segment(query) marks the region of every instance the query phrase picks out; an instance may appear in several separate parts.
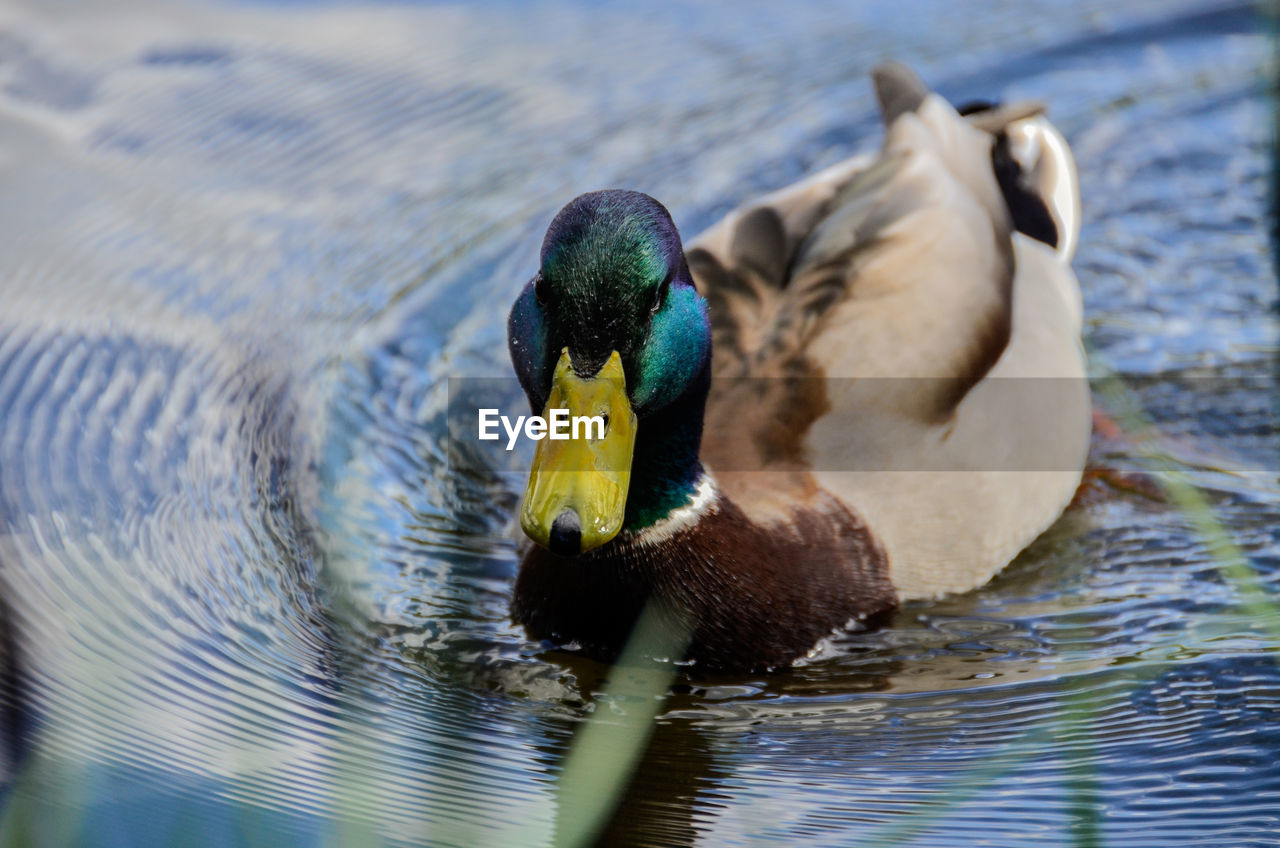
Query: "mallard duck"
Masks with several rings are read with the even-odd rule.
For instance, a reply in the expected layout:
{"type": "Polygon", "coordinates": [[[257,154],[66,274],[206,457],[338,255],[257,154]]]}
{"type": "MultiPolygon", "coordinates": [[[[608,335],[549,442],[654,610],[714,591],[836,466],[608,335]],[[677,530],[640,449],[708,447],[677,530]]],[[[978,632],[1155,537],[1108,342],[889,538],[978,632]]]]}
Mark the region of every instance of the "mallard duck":
{"type": "Polygon", "coordinates": [[[606,418],[603,438],[538,442],[520,521],[533,543],[521,562],[511,609],[530,634],[608,657],[620,650],[644,606],[652,601],[688,629],[686,660],[709,670],[758,670],[786,666],[842,627],[879,618],[903,601],[974,589],[987,581],[1060,516],[1079,484],[1091,433],[1079,290],[1069,263],[1078,238],[1079,204],[1074,162],[1065,141],[1036,104],[978,105],[957,111],[902,65],[887,64],[872,72],[886,133],[882,147],[740,207],[685,247],[666,208],[644,193],[609,189],[576,197],[553,218],[542,245],[539,269],[513,305],[508,324],[510,358],[535,413],[558,409],[606,418]]]}

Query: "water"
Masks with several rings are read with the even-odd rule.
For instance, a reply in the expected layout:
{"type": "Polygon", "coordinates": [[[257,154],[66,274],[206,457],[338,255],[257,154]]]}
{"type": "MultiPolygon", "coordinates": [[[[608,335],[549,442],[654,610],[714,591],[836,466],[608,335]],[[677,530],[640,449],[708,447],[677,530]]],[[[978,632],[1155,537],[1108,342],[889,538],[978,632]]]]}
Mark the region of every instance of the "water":
{"type": "MultiPolygon", "coordinates": [[[[1280,632],[1248,599],[1280,590],[1280,462],[1275,411],[1276,293],[1266,222],[1274,42],[1250,4],[1107,2],[1024,4],[705,4],[677,11],[651,4],[447,5],[31,3],[0,8],[0,662],[16,682],[0,733],[0,845],[549,844],[566,811],[555,786],[571,736],[591,717],[642,713],[636,701],[601,694],[608,668],[527,642],[505,613],[517,555],[512,482],[448,464],[443,428],[450,376],[506,376],[504,310],[530,272],[546,221],[574,193],[604,186],[630,186],[661,197],[690,235],[742,200],[877,143],[867,70],[888,55],[910,62],[948,97],[1043,98],[1079,158],[1086,220],[1077,262],[1095,371],[1122,375],[1253,571],[1244,579],[1225,574],[1194,508],[1100,485],[988,587],[964,596],[903,608],[885,630],[842,638],[798,669],[772,677],[676,681],[608,840],[615,844],[961,844],[1280,845],[1280,632]]],[[[1140,443],[1098,443],[1097,464],[1143,466],[1140,443]]]]}

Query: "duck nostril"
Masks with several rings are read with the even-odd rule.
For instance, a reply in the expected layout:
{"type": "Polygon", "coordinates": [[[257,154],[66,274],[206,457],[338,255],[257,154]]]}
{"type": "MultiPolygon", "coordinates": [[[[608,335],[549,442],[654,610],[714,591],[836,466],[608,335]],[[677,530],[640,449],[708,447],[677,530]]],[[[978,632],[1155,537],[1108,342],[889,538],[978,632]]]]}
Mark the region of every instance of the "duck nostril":
{"type": "Polygon", "coordinates": [[[581,533],[581,521],[575,510],[565,509],[556,518],[553,523],[549,534],[548,547],[553,553],[563,556],[575,556],[580,553],[581,533]]]}

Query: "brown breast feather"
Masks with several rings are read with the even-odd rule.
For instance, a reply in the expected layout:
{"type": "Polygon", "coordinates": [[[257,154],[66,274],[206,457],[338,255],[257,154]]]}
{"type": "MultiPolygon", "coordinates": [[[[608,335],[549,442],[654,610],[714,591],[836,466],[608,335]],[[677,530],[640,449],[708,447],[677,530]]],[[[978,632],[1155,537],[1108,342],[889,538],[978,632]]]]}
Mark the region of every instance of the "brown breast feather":
{"type": "Polygon", "coordinates": [[[601,549],[569,560],[535,546],[525,555],[516,585],[512,614],[536,637],[563,643],[575,641],[588,653],[608,660],[620,651],[645,605],[653,600],[673,627],[682,627],[689,635],[688,657],[699,671],[750,671],[786,666],[831,632],[852,621],[877,617],[895,607],[897,595],[889,582],[884,553],[864,524],[830,495],[818,495],[809,506],[793,508],[789,522],[781,526],[760,526],[722,497],[697,522],[655,545],[623,537],[601,549]]]}

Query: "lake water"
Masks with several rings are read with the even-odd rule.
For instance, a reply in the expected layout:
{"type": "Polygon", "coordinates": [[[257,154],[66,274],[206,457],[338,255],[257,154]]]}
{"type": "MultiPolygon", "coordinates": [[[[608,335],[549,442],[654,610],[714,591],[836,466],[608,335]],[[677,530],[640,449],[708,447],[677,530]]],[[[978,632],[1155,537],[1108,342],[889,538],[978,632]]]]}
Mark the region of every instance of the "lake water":
{"type": "Polygon", "coordinates": [[[564,838],[584,802],[559,780],[574,733],[595,727],[599,763],[625,761],[629,728],[658,715],[606,844],[686,845],[1279,845],[1280,838],[1280,448],[1276,409],[1277,285],[1267,233],[1275,131],[1275,28],[1255,5],[1118,0],[850,3],[549,4],[63,3],[11,0],[0,8],[0,654],[7,694],[0,711],[0,845],[545,845],[564,838]],[[519,546],[511,521],[519,484],[449,462],[445,425],[450,377],[506,375],[505,310],[531,271],[549,217],[575,193],[611,185],[642,189],[663,200],[690,236],[745,199],[879,143],[868,69],[889,56],[909,62],[948,98],[1044,99],[1079,159],[1085,220],[1077,261],[1098,395],[1133,438],[1096,442],[1094,464],[1132,471],[1160,464],[1163,495],[1099,484],[992,584],[963,596],[903,607],[884,630],[846,636],[791,672],[750,678],[675,679],[667,698],[620,692],[606,667],[527,641],[506,615],[519,546]]]}

